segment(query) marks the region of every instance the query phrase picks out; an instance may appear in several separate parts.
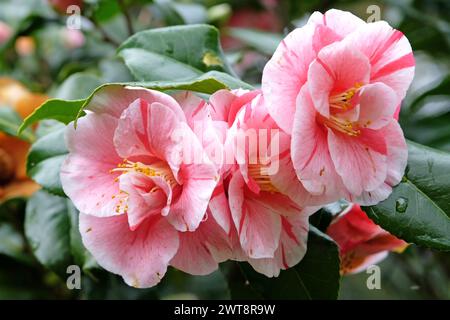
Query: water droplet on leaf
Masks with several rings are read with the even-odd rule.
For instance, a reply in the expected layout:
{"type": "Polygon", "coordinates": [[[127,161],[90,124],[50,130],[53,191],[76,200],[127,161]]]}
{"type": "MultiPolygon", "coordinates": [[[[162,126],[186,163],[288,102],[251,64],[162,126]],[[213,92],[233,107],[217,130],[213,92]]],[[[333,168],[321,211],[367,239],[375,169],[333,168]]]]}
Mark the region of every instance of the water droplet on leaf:
{"type": "Polygon", "coordinates": [[[396,211],[400,213],[404,213],[406,210],[408,206],[408,199],[404,198],[405,197],[401,197],[396,200],[396,211]]]}

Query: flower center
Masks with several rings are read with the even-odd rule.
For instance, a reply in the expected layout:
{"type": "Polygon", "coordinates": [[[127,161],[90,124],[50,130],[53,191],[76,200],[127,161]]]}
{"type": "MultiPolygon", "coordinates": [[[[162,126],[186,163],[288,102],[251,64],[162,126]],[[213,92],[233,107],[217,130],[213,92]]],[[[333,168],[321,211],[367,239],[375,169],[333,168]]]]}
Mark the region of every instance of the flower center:
{"type": "Polygon", "coordinates": [[[134,172],[141,173],[149,177],[161,177],[169,184],[171,188],[175,187],[178,183],[173,175],[172,171],[168,165],[162,161],[156,162],[150,165],[147,165],[140,162],[134,162],[124,159],[122,163],[118,164],[117,168],[112,169],[110,173],[117,172],[124,172],[122,173],[134,172]]]}
{"type": "Polygon", "coordinates": [[[360,132],[358,124],[343,118],[339,115],[353,108],[353,105],[351,101],[354,96],[360,89],[363,86],[357,82],[353,87],[339,94],[334,95],[330,96],[329,100],[329,104],[331,108],[329,117],[325,117],[319,114],[318,113],[318,118],[319,122],[330,128],[345,134],[356,137],[360,135],[360,132]]]}
{"type": "Polygon", "coordinates": [[[351,136],[355,137],[360,135],[360,131],[357,126],[352,122],[332,115],[328,118],[321,116],[323,115],[318,115],[319,117],[319,121],[328,127],[351,136]]]}
{"type": "MultiPolygon", "coordinates": [[[[131,172],[135,172],[143,174],[149,177],[160,177],[165,180],[172,189],[178,184],[169,166],[165,163],[161,161],[148,165],[144,164],[140,162],[134,162],[124,159],[122,163],[118,164],[116,168],[110,170],[110,173],[118,172],[122,172],[124,174],[131,172]]],[[[119,214],[124,213],[128,211],[128,203],[129,195],[125,190],[120,190],[119,194],[111,196],[113,199],[117,197],[118,202],[115,208],[115,212],[119,214]]],[[[158,186],[152,186],[154,187],[148,192],[151,193],[158,191],[161,188],[158,186]]],[[[117,183],[118,178],[114,179],[117,183]]]]}
{"type": "Polygon", "coordinates": [[[330,108],[331,107],[340,110],[345,111],[351,108],[352,107],[351,100],[354,96],[360,89],[363,85],[357,82],[354,86],[347,90],[339,94],[330,96],[329,101],[330,108]]]}
{"type": "Polygon", "coordinates": [[[259,163],[257,164],[249,164],[248,167],[248,173],[251,178],[257,183],[261,191],[270,192],[279,192],[278,190],[272,183],[269,172],[270,165],[264,165],[259,163]]]}

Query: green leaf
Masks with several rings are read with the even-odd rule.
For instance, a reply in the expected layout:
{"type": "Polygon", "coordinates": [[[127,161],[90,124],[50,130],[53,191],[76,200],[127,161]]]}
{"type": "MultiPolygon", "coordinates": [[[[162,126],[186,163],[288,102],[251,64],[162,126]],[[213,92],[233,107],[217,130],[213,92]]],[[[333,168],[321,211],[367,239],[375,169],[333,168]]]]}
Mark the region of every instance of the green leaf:
{"type": "Polygon", "coordinates": [[[208,18],[206,9],[203,5],[195,3],[190,3],[174,2],[174,8],[184,20],[184,24],[199,24],[207,22],[208,18]]]}
{"type": "Polygon", "coordinates": [[[221,71],[233,74],[231,69],[227,64],[226,60],[219,42],[219,35],[218,31],[215,27],[208,25],[189,25],[187,26],[177,26],[148,30],[137,33],[124,42],[118,50],[119,55],[124,59],[125,63],[137,80],[142,81],[170,80],[177,79],[184,80],[199,76],[203,73],[213,70],[221,71]]]}
{"type": "Polygon", "coordinates": [[[0,255],[5,255],[10,257],[18,261],[22,262],[26,264],[31,264],[32,261],[26,252],[26,244],[25,240],[20,232],[9,223],[0,222],[0,255]]]}
{"type": "Polygon", "coordinates": [[[45,119],[53,119],[67,124],[75,119],[78,114],[80,109],[84,105],[85,100],[79,100],[69,101],[57,99],[52,99],[47,101],[39,107],[31,114],[26,118],[18,130],[19,133],[23,132],[26,128],[39,121],[45,119]]]}
{"type": "Polygon", "coordinates": [[[163,91],[168,90],[188,90],[202,93],[211,94],[220,89],[238,89],[236,88],[253,89],[250,85],[225,73],[217,71],[211,71],[187,80],[169,81],[133,82],[104,84],[96,89],[87,99],[70,101],[58,100],[49,100],[33,112],[30,116],[26,118],[19,129],[19,133],[35,122],[47,119],[52,119],[57,120],[66,124],[84,115],[83,110],[88,104],[95,94],[106,87],[111,86],[129,86],[142,87],[150,89],[163,91]]]}
{"type": "Polygon", "coordinates": [[[409,242],[436,249],[445,250],[450,250],[450,154],[429,148],[409,141],[408,146],[409,154],[408,165],[405,176],[400,184],[395,187],[390,197],[377,205],[363,208],[372,220],[391,233],[409,242]]]}
{"type": "MultiPolygon", "coordinates": [[[[310,228],[307,253],[300,263],[293,267],[281,272],[278,278],[268,278],[256,272],[246,263],[234,263],[237,268],[225,271],[228,281],[232,299],[337,299],[338,294],[340,277],[339,270],[339,257],[338,248],[332,239],[313,227],[310,228]]],[[[222,266],[222,270],[226,269],[222,266]]]]}
{"type": "Polygon", "coordinates": [[[35,256],[41,264],[60,275],[65,274],[67,266],[73,263],[70,248],[70,230],[71,226],[70,219],[67,212],[67,199],[49,194],[44,191],[39,191],[32,196],[28,202],[26,210],[25,227],[25,234],[28,241],[35,256]]]}
{"type": "Polygon", "coordinates": [[[92,255],[87,251],[82,242],[81,235],[79,231],[79,212],[69,200],[67,200],[67,211],[70,218],[71,223],[70,232],[70,244],[71,252],[77,265],[81,266],[83,270],[87,272],[91,269],[99,267],[96,262],[92,255]]]}
{"type": "Polygon", "coordinates": [[[321,231],[325,233],[327,229],[333,218],[338,215],[345,211],[350,205],[347,201],[342,199],[333,203],[324,206],[314,214],[309,217],[309,223],[321,231]]]}
{"type": "Polygon", "coordinates": [[[56,92],[55,97],[62,100],[77,100],[86,99],[96,88],[102,84],[100,78],[94,75],[80,72],[81,73],[76,73],[67,78],[60,86],[56,92]]]}
{"type": "Polygon", "coordinates": [[[30,142],[34,141],[35,138],[33,132],[30,130],[24,130],[18,136],[18,129],[23,121],[20,115],[11,108],[6,106],[0,106],[0,131],[7,133],[8,135],[15,136],[30,142]]]}
{"type": "Polygon", "coordinates": [[[154,0],[155,5],[162,15],[166,24],[171,26],[176,25],[182,25],[186,23],[180,13],[176,10],[172,1],[168,0],[154,0]]]}
{"type": "Polygon", "coordinates": [[[117,1],[103,0],[98,0],[96,1],[95,1],[92,15],[94,20],[99,23],[103,23],[109,21],[121,12],[120,7],[117,1]]]}
{"type": "Polygon", "coordinates": [[[251,29],[241,28],[228,28],[227,33],[232,37],[238,39],[248,46],[255,49],[260,52],[269,56],[273,54],[283,38],[281,34],[265,32],[260,31],[251,29]]]}
{"type": "Polygon", "coordinates": [[[167,25],[175,25],[194,24],[205,23],[207,19],[207,12],[204,6],[199,4],[193,3],[182,3],[169,0],[154,0],[155,5],[162,15],[167,25]]]}
{"type": "Polygon", "coordinates": [[[64,134],[66,126],[40,138],[33,144],[30,150],[27,161],[27,174],[47,191],[53,194],[64,196],[64,194],[59,176],[60,168],[68,152],[65,143],[64,134]]]}
{"type": "Polygon", "coordinates": [[[29,266],[7,257],[0,255],[0,300],[11,299],[46,299],[55,298],[55,293],[44,284],[43,277],[40,270],[34,266],[29,266]]]}
{"type": "Polygon", "coordinates": [[[450,150],[450,126],[448,125],[450,122],[450,111],[446,111],[448,112],[428,115],[419,115],[412,117],[400,117],[400,122],[405,135],[407,138],[425,145],[443,150],[450,150]]]}
{"type": "Polygon", "coordinates": [[[410,112],[414,113],[420,110],[423,105],[424,104],[421,104],[427,97],[439,95],[447,95],[450,89],[450,75],[448,75],[438,84],[433,88],[423,93],[417,97],[415,99],[411,104],[409,108],[410,112]]]}

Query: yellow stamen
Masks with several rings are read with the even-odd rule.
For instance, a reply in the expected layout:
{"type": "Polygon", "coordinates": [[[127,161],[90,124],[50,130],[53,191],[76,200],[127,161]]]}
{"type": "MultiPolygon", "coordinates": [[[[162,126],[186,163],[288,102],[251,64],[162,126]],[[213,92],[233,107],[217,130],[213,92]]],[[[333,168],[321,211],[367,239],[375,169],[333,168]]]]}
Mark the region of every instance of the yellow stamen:
{"type": "Polygon", "coordinates": [[[340,117],[332,116],[332,115],[328,118],[321,116],[320,115],[321,122],[327,126],[328,127],[336,130],[351,136],[359,136],[360,134],[360,130],[356,129],[355,130],[355,125],[353,122],[346,120],[338,118],[340,117]]]}
{"type": "Polygon", "coordinates": [[[277,188],[272,184],[269,173],[269,165],[255,164],[249,164],[248,167],[248,173],[251,178],[257,183],[260,188],[261,191],[272,192],[279,192],[277,188]]]}
{"type": "Polygon", "coordinates": [[[339,109],[345,111],[352,107],[350,101],[353,97],[359,90],[362,86],[360,83],[356,83],[355,86],[349,89],[344,92],[330,97],[329,102],[330,106],[333,108],[339,109]]]}
{"type": "MultiPolygon", "coordinates": [[[[173,175],[172,170],[168,166],[168,165],[162,162],[157,162],[150,165],[146,165],[140,162],[132,162],[126,159],[124,159],[122,163],[118,164],[116,168],[110,170],[110,173],[114,173],[119,172],[122,174],[126,174],[130,172],[134,172],[141,173],[147,176],[151,177],[155,177],[155,176],[163,178],[170,186],[172,188],[178,184],[173,175]]],[[[118,198],[118,201],[115,207],[115,212],[118,214],[122,214],[128,212],[128,202],[129,196],[127,192],[120,190],[119,194],[111,196],[112,199],[118,198]]],[[[154,186],[150,191],[150,193],[156,192],[159,188],[158,186],[154,186]]],[[[113,181],[118,182],[119,178],[117,176],[113,181]]]]}
{"type": "Polygon", "coordinates": [[[110,170],[111,173],[117,172],[121,172],[124,174],[130,172],[134,172],[141,173],[147,176],[152,177],[157,176],[163,178],[172,188],[178,184],[173,175],[172,170],[168,166],[168,165],[162,162],[157,162],[150,165],[146,165],[140,162],[132,162],[126,159],[124,159],[123,163],[118,164],[117,168],[110,170]]]}

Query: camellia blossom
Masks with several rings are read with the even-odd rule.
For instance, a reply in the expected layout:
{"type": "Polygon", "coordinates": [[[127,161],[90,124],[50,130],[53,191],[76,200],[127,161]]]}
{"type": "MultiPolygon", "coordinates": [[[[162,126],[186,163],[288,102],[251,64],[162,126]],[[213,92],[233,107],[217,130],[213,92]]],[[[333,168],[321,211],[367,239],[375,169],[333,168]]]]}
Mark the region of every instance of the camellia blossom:
{"type": "Polygon", "coordinates": [[[222,182],[216,190],[211,200],[209,209],[229,236],[229,241],[233,249],[233,260],[248,261],[257,271],[270,277],[279,275],[280,270],[286,269],[298,263],[305,254],[308,230],[308,216],[316,211],[317,207],[304,207],[305,203],[314,203],[315,199],[303,187],[296,177],[289,155],[290,137],[280,129],[269,115],[265,106],[263,97],[260,91],[251,91],[239,90],[233,91],[221,90],[212,95],[207,105],[202,106],[198,104],[197,110],[208,113],[210,118],[216,123],[215,128],[226,127],[223,151],[225,160],[222,169],[222,182]]]}
{"type": "Polygon", "coordinates": [[[232,141],[231,147],[236,158],[237,166],[230,174],[228,189],[229,204],[240,245],[246,259],[253,267],[257,271],[270,277],[279,275],[280,270],[286,269],[298,263],[303,257],[306,252],[309,224],[308,219],[310,214],[315,212],[316,208],[305,208],[301,206],[305,192],[295,177],[289,157],[289,137],[278,128],[267,112],[262,95],[257,95],[253,100],[245,105],[238,113],[227,138],[232,141]],[[248,143],[239,143],[245,139],[249,138],[248,143]],[[251,144],[252,134],[255,141],[251,144]]]}
{"type": "Polygon", "coordinates": [[[386,231],[369,219],[364,211],[357,204],[352,204],[347,210],[336,218],[327,229],[327,234],[335,240],[340,248],[341,270],[341,274],[356,273],[362,271],[386,258],[390,251],[402,252],[408,245],[405,241],[397,238],[386,231]]]}
{"type": "MultiPolygon", "coordinates": [[[[331,10],[324,14],[314,13],[304,27],[293,31],[282,42],[263,71],[262,90],[218,90],[206,100],[190,92],[180,91],[171,95],[142,88],[108,85],[96,91],[86,107],[86,115],[67,130],[66,141],[69,153],[61,169],[62,187],[80,212],[80,230],[84,244],[102,267],[123,277],[127,284],[137,287],[149,287],[158,283],[170,265],[191,274],[204,275],[216,270],[219,263],[228,259],[249,262],[255,270],[269,277],[278,276],[281,271],[297,264],[306,254],[310,215],[323,205],[343,198],[359,204],[374,204],[386,198],[402,177],[406,164],[408,148],[397,120],[399,107],[414,74],[414,60],[407,38],[384,22],[368,24],[347,12],[331,10]]],[[[350,211],[341,215],[330,225],[328,232],[340,245],[343,273],[354,272],[381,258],[387,251],[405,246],[404,242],[394,237],[370,221],[355,204],[350,211]]]]}
{"type": "Polygon", "coordinates": [[[279,126],[292,135],[291,148],[293,164],[297,175],[306,189],[314,195],[322,195],[326,198],[336,200],[341,198],[367,205],[376,203],[387,198],[393,187],[400,181],[406,165],[407,149],[402,131],[395,119],[401,102],[413,78],[415,64],[410,45],[406,37],[383,21],[368,24],[350,13],[332,9],[323,14],[317,12],[312,15],[306,25],[291,32],[281,43],[264,69],[262,87],[269,112],[279,126]]]}
{"type": "Polygon", "coordinates": [[[217,268],[217,263],[228,258],[230,249],[226,241],[226,236],[214,221],[214,217],[206,215],[207,205],[220,177],[216,167],[207,157],[198,163],[187,163],[183,161],[186,144],[194,154],[204,154],[202,145],[189,126],[185,115],[177,101],[163,93],[146,89],[117,86],[108,86],[97,92],[87,107],[87,115],[79,119],[76,128],[69,126],[66,138],[69,154],[61,169],[61,179],[64,191],[80,211],[80,230],[84,244],[101,266],[110,271],[121,275],[128,284],[137,287],[149,287],[159,282],[170,263],[183,271],[198,274],[206,274],[217,268]]]}

